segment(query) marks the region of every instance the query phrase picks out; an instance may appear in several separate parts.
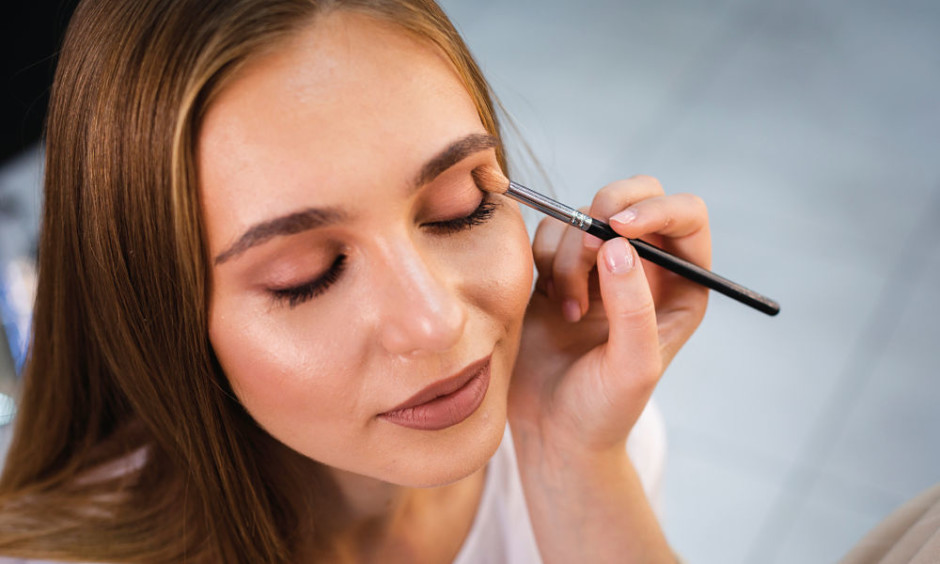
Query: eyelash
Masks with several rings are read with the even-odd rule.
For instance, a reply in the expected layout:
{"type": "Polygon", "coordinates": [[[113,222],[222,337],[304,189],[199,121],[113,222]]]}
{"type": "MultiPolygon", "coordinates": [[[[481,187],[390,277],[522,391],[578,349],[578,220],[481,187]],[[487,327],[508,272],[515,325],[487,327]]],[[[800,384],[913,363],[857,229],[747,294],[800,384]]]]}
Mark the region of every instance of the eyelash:
{"type": "Polygon", "coordinates": [[[284,303],[292,308],[321,295],[338,280],[346,267],[346,255],[340,254],[325,273],[312,281],[292,288],[276,289],[269,290],[276,303],[284,303]]]}
{"type": "MultiPolygon", "coordinates": [[[[286,305],[291,309],[323,294],[339,279],[346,267],[346,255],[340,254],[326,272],[314,280],[295,287],[269,290],[275,302],[286,305]]],[[[484,223],[491,219],[497,207],[496,203],[488,201],[485,195],[479,206],[469,215],[451,220],[432,222],[424,225],[440,235],[454,234],[484,223]]]]}
{"type": "Polygon", "coordinates": [[[450,220],[433,222],[424,225],[439,234],[450,234],[460,232],[482,224],[491,219],[497,207],[497,204],[488,200],[486,194],[478,206],[470,215],[450,220]]]}

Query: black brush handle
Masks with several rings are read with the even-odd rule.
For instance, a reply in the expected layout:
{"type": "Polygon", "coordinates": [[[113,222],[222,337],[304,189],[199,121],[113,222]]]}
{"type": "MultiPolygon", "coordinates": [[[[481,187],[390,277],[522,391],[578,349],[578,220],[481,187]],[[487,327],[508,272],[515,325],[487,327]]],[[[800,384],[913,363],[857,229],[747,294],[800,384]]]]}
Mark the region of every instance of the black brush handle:
{"type": "MultiPolygon", "coordinates": [[[[780,310],[779,304],[773,300],[735,283],[694,264],[638,239],[628,239],[640,257],[704,286],[716,291],[771,316],[777,315],[780,310]]],[[[583,213],[544,195],[517,183],[510,181],[505,194],[526,205],[606,241],[621,236],[606,223],[583,213]]]]}
{"type": "MultiPolygon", "coordinates": [[[[627,239],[635,248],[640,257],[693,281],[771,316],[777,315],[780,310],[779,304],[775,301],[690,262],[669,253],[655,246],[638,239],[627,239]]],[[[603,240],[608,240],[622,236],[617,233],[606,223],[592,217],[590,224],[585,231],[603,240]]]]}

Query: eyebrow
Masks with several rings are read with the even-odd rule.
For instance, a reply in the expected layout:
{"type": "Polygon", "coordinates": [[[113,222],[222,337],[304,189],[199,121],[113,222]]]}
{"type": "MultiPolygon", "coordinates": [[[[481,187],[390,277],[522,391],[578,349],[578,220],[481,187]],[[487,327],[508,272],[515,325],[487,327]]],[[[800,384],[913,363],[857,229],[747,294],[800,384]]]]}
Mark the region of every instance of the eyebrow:
{"type": "Polygon", "coordinates": [[[471,154],[498,146],[498,140],[495,136],[488,134],[475,133],[458,140],[451,144],[427,162],[422,168],[415,180],[414,185],[420,187],[429,182],[445,171],[471,154]]]}
{"type": "Polygon", "coordinates": [[[263,243],[275,237],[285,235],[292,235],[322,226],[338,223],[344,219],[345,215],[338,210],[331,208],[311,208],[280,217],[254,225],[249,229],[229,248],[215,257],[214,263],[218,265],[245,252],[250,248],[263,243]]]}
{"type": "MultiPolygon", "coordinates": [[[[219,265],[277,236],[292,235],[316,228],[341,222],[346,218],[345,214],[334,208],[309,208],[304,210],[259,223],[251,227],[230,247],[215,257],[214,264],[219,265]]],[[[474,133],[466,136],[452,143],[425,163],[414,181],[414,187],[420,187],[430,182],[442,173],[470,155],[485,150],[497,147],[500,141],[491,134],[474,133]]]]}

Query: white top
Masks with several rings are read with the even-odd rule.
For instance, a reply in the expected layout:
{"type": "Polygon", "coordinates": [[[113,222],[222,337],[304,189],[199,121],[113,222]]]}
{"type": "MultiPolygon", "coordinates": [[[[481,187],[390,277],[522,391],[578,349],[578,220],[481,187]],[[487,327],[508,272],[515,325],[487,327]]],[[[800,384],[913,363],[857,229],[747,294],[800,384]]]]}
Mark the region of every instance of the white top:
{"type": "MultiPolygon", "coordinates": [[[[453,564],[541,564],[541,559],[536,543],[522,489],[511,435],[507,427],[501,444],[488,465],[483,492],[475,519],[465,542],[453,564]]],[[[637,422],[627,442],[627,449],[654,509],[658,506],[659,490],[665,462],[665,426],[660,412],[654,402],[650,402],[637,422]]]]}
{"type": "MultiPolygon", "coordinates": [[[[469,534],[453,564],[541,564],[542,560],[539,554],[524,498],[511,436],[507,425],[502,442],[487,467],[483,494],[469,534]]],[[[651,401],[635,425],[626,445],[627,450],[653,507],[657,510],[660,485],[664,468],[666,447],[664,422],[657,406],[651,401]]],[[[53,564],[46,561],[12,559],[0,556],[0,564],[53,564]]],[[[6,429],[0,427],[0,462],[5,452],[6,429]]]]}

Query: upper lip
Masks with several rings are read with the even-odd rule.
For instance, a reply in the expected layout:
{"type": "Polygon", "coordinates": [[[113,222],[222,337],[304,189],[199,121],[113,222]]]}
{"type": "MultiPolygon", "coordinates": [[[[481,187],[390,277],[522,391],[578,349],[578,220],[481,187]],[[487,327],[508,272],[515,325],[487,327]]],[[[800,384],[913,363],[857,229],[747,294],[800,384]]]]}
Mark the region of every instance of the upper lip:
{"type": "Polygon", "coordinates": [[[454,375],[430,384],[412,396],[401,404],[383,413],[389,413],[415,407],[433,400],[439,397],[455,392],[466,384],[484,368],[490,360],[490,355],[473,362],[454,375]]]}

